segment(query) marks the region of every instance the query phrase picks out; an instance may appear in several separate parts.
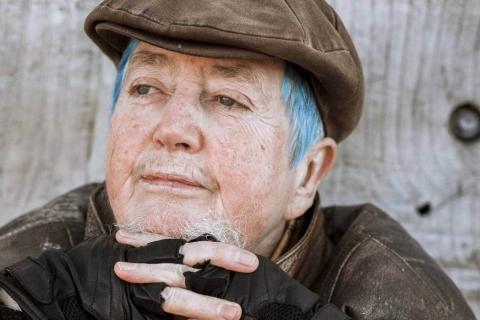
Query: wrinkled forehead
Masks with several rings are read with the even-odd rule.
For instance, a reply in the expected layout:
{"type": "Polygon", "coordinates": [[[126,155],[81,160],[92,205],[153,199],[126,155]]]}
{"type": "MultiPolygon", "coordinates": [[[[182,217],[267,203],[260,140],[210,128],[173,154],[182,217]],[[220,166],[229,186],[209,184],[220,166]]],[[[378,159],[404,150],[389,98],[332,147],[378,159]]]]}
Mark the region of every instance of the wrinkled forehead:
{"type": "Polygon", "coordinates": [[[202,71],[202,73],[212,77],[248,83],[261,86],[270,83],[275,85],[279,85],[284,73],[284,63],[281,59],[267,57],[255,59],[212,58],[189,55],[172,51],[143,42],[140,42],[130,58],[129,65],[129,69],[149,69],[147,68],[179,70],[184,69],[188,70],[197,69],[202,71]]]}

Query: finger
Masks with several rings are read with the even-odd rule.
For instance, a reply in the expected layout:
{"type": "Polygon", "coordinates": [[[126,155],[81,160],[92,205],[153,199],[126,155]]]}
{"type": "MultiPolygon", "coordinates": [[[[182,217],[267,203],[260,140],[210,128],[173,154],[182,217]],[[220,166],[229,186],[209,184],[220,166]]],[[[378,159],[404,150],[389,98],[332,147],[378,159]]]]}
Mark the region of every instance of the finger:
{"type": "Polygon", "coordinates": [[[151,233],[136,233],[130,232],[122,229],[117,232],[115,236],[117,241],[120,243],[133,246],[138,247],[144,246],[151,242],[157,241],[159,240],[170,239],[169,237],[157,234],[151,233]]]}
{"type": "Polygon", "coordinates": [[[139,263],[117,262],[114,267],[115,274],[122,280],[132,283],[158,283],[162,282],[167,284],[168,286],[185,288],[185,278],[182,273],[189,271],[194,272],[199,270],[185,265],[177,264],[145,264],[139,263]]]}
{"type": "Polygon", "coordinates": [[[208,261],[213,265],[229,270],[233,271],[246,273],[255,271],[259,265],[258,257],[254,254],[244,249],[231,245],[218,242],[201,241],[199,242],[187,243],[182,247],[180,249],[180,253],[184,255],[183,263],[187,265],[192,266],[204,263],[208,261]]]}
{"type": "Polygon", "coordinates": [[[165,300],[162,305],[162,308],[165,312],[188,318],[203,320],[217,319],[220,320],[236,320],[240,319],[242,311],[239,305],[229,301],[202,295],[180,288],[176,288],[166,287],[162,292],[162,296],[165,300]]]}

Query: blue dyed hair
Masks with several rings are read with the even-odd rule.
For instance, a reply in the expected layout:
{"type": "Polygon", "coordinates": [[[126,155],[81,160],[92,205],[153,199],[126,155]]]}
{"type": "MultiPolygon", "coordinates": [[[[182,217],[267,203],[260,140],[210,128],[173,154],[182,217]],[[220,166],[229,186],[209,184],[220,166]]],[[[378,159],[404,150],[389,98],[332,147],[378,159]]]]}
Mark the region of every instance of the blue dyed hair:
{"type": "MultiPolygon", "coordinates": [[[[284,77],[281,89],[283,101],[287,107],[290,118],[291,134],[290,140],[292,157],[291,163],[294,167],[301,161],[312,146],[320,139],[324,137],[324,130],[321,117],[317,107],[314,92],[310,84],[302,70],[292,64],[287,62],[285,65],[284,77]]],[[[112,115],[116,105],[122,88],[130,57],[138,45],[138,40],[132,39],[123,54],[120,62],[118,72],[116,76],[112,102],[111,113],[112,115]]]]}
{"type": "Polygon", "coordinates": [[[292,156],[292,165],[295,166],[301,161],[312,146],[314,144],[325,135],[321,117],[317,106],[314,91],[302,70],[292,64],[287,62],[285,65],[285,69],[283,81],[281,89],[282,97],[290,115],[291,131],[291,135],[290,139],[292,156]]]}
{"type": "Polygon", "coordinates": [[[132,39],[123,53],[122,57],[119,64],[118,70],[115,81],[112,99],[112,103],[110,117],[113,113],[122,89],[124,80],[128,66],[129,60],[132,54],[138,45],[138,40],[132,39]]]}

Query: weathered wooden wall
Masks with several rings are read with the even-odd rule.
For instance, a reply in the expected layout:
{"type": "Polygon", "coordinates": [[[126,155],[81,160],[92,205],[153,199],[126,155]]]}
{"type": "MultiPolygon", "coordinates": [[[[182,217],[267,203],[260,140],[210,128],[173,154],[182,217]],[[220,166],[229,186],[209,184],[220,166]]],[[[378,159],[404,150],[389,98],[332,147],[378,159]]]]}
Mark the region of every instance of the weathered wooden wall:
{"type": "MultiPolygon", "coordinates": [[[[325,204],[345,204],[369,201],[375,203],[392,214],[412,233],[443,266],[456,282],[480,316],[480,143],[465,145],[453,139],[448,130],[448,119],[455,106],[468,100],[480,104],[480,2],[476,0],[401,0],[391,1],[369,0],[331,0],[351,32],[364,64],[367,86],[364,118],[357,132],[341,146],[338,166],[321,188],[325,204]],[[428,215],[419,216],[416,207],[430,202],[432,209],[428,215]]],[[[108,112],[114,68],[83,35],[82,26],[85,15],[99,1],[87,0],[22,0],[12,1],[0,0],[0,134],[0,224],[77,185],[103,178],[103,154],[108,123],[108,112]]]]}
{"type": "Polygon", "coordinates": [[[18,214],[43,203],[51,197],[88,181],[102,178],[104,138],[108,125],[108,108],[112,81],[114,76],[114,68],[87,39],[83,31],[83,21],[86,15],[98,2],[90,0],[67,1],[63,0],[20,0],[12,1],[0,0],[0,168],[0,203],[2,207],[0,225],[18,214]]]}

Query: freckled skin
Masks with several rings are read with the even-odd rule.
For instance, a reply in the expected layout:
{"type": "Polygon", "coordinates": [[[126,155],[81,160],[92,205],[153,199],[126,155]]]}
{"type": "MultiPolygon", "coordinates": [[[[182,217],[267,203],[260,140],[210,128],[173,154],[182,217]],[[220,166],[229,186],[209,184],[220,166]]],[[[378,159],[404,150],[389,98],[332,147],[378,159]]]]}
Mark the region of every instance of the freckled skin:
{"type": "Polygon", "coordinates": [[[293,194],[296,170],[290,167],[289,136],[289,119],[281,98],[281,83],[283,76],[283,62],[274,59],[256,60],[215,59],[182,55],[140,42],[136,51],[141,50],[165,54],[174,62],[174,66],[130,66],[111,122],[106,159],[106,177],[107,189],[112,208],[118,223],[124,223],[133,216],[145,217],[151,231],[174,236],[178,234],[185,223],[194,223],[205,217],[229,217],[244,234],[246,248],[260,254],[269,254],[281,235],[289,205],[289,200],[293,194]],[[205,188],[192,195],[178,194],[173,191],[154,191],[147,189],[138,174],[145,168],[179,172],[195,181],[200,181],[205,188]],[[210,71],[213,64],[229,64],[240,62],[254,70],[266,95],[261,95],[259,87],[212,75],[210,71]],[[219,95],[225,95],[243,103],[250,100],[252,104],[246,109],[237,105],[231,107],[221,104],[214,98],[219,95]],[[148,94],[140,95],[131,88],[139,84],[150,85],[148,94]]]}

